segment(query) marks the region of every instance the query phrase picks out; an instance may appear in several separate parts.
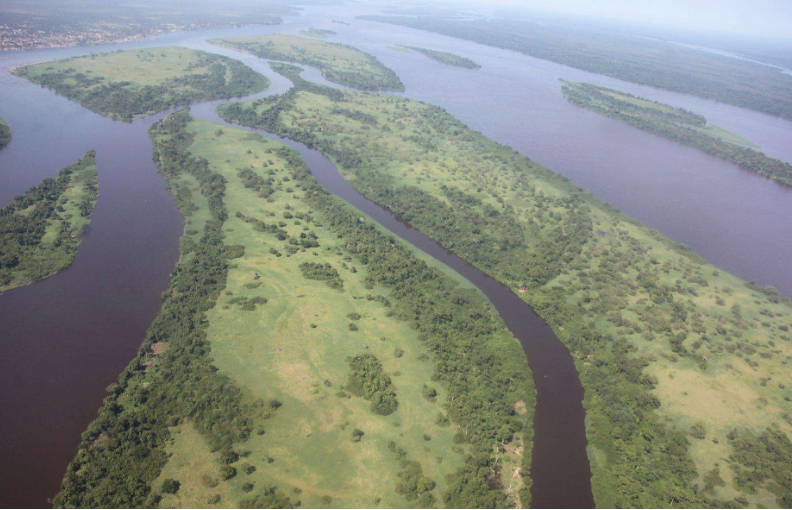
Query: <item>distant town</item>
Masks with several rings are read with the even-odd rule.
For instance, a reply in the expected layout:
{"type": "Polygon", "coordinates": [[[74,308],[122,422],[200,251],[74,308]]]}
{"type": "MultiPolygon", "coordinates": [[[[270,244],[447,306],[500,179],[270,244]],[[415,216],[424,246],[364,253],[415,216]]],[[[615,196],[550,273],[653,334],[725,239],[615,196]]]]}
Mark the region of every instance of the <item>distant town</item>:
{"type": "MultiPolygon", "coordinates": [[[[0,51],[11,50],[23,50],[106,44],[131,42],[163,34],[177,31],[198,30],[221,28],[233,28],[252,23],[232,22],[221,23],[211,22],[193,22],[191,23],[168,23],[156,28],[145,28],[141,27],[137,29],[128,27],[97,27],[60,31],[52,31],[11,26],[7,24],[0,25],[0,51]]],[[[258,20],[262,24],[276,24],[280,22],[279,18],[273,17],[268,20],[258,20]]]]}

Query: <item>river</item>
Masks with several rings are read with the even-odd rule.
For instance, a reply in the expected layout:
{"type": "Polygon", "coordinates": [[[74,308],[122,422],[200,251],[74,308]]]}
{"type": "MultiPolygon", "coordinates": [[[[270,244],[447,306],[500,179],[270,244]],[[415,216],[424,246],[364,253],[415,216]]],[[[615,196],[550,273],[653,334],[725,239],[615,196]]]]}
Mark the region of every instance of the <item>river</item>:
{"type": "MultiPolygon", "coordinates": [[[[371,52],[396,71],[407,86],[407,96],[440,105],[476,129],[550,167],[635,217],[688,245],[723,268],[763,284],[772,284],[792,296],[792,265],[786,263],[792,246],[792,190],[699,152],[567,104],[561,97],[557,78],[587,81],[624,90],[700,112],[712,121],[757,143],[769,154],[792,161],[792,123],[729,106],[629,84],[514,53],[418,31],[354,20],[353,13],[338,13],[324,7],[310,7],[301,18],[289,18],[285,26],[172,34],[131,44],[1,53],[0,68],[100,51],[179,44],[231,54],[202,42],[212,37],[293,31],[310,26],[335,30],[339,39],[371,52]],[[393,43],[425,46],[469,56],[483,65],[478,72],[443,66],[418,55],[393,50],[393,43]],[[352,27],[330,22],[331,18],[352,22],[352,27]]],[[[105,119],[55,94],[4,72],[0,72],[0,114],[14,130],[14,140],[0,154],[0,205],[79,158],[88,148],[97,148],[100,194],[92,222],[72,267],[47,280],[0,295],[0,405],[4,409],[0,425],[0,500],[2,507],[43,505],[57,491],[64,469],[75,453],[80,434],[96,415],[107,385],[113,382],[134,354],[161,303],[160,296],[178,257],[178,239],[184,224],[152,162],[147,128],[166,112],[128,124],[105,119]]],[[[537,433],[536,457],[534,480],[556,495],[573,479],[585,479],[582,414],[561,404],[582,397],[577,377],[570,377],[566,350],[516,296],[502,294],[499,285],[352,191],[324,158],[306,148],[297,146],[322,183],[413,244],[462,273],[486,293],[526,349],[538,380],[537,433]],[[548,474],[562,467],[566,457],[548,447],[570,441],[571,476],[551,481],[548,474]]],[[[269,94],[286,90],[290,84],[248,55],[241,59],[274,80],[269,94]]],[[[213,118],[212,104],[194,107],[197,116],[213,118]]],[[[569,490],[580,505],[586,484],[569,490]]],[[[542,506],[545,496],[535,491],[535,504],[542,506]]]]}

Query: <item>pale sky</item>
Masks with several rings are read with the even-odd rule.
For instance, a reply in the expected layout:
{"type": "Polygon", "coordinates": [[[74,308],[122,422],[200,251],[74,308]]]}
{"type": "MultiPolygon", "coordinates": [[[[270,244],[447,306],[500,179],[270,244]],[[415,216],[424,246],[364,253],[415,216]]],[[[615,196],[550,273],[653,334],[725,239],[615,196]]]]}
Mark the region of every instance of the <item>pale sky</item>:
{"type": "Polygon", "coordinates": [[[764,36],[792,38],[792,0],[456,0],[446,0],[441,3],[448,3],[519,8],[565,14],[600,17],[613,20],[709,31],[732,32],[764,36]]]}

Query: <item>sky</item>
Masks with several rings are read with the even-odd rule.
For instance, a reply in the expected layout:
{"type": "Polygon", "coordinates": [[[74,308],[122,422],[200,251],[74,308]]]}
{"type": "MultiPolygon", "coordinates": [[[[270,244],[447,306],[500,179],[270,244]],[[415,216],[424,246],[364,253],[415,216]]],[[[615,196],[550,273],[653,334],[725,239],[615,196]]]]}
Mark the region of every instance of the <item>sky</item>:
{"type": "Polygon", "coordinates": [[[792,39],[792,0],[463,0],[463,3],[503,7],[524,8],[555,13],[597,17],[622,22],[636,22],[653,25],[712,32],[727,32],[770,37],[780,37],[792,39]]]}

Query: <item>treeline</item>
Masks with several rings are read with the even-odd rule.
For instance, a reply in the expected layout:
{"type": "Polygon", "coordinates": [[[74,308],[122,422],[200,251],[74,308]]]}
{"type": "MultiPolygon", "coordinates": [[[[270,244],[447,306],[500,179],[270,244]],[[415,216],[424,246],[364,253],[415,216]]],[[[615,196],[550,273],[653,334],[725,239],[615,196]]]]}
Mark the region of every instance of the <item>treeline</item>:
{"type": "Polygon", "coordinates": [[[484,21],[442,19],[438,17],[386,16],[359,16],[362,19],[421,29],[501,48],[518,51],[539,58],[623,80],[714,100],[792,120],[792,78],[779,70],[759,64],[688,48],[679,45],[621,34],[585,29],[573,29],[568,26],[532,22],[528,20],[488,19],[484,21]]]}
{"type": "Polygon", "coordinates": [[[406,46],[404,47],[422,54],[435,61],[451,66],[472,69],[479,69],[481,66],[472,60],[461,56],[446,52],[424,48],[413,46],[406,46]]]}
{"type": "Polygon", "coordinates": [[[7,206],[0,210],[0,290],[44,279],[68,267],[73,261],[81,240],[81,230],[90,223],[89,218],[98,197],[98,184],[94,149],[90,150],[77,162],[60,170],[56,178],[47,178],[40,184],[28,190],[25,194],[18,196],[7,206]]]}
{"type": "MultiPolygon", "coordinates": [[[[792,164],[770,157],[761,152],[728,142],[695,129],[706,126],[706,118],[681,109],[653,102],[663,109],[644,107],[613,97],[609,92],[632,98],[636,96],[588,84],[564,82],[562,89],[564,97],[574,104],[627,123],[635,127],[704,151],[712,155],[792,187],[792,164]]],[[[650,101],[642,98],[636,98],[645,101],[650,101]]]]}
{"type": "Polygon", "coordinates": [[[250,42],[243,40],[226,39],[208,41],[211,43],[223,45],[250,53],[260,58],[271,60],[278,60],[311,66],[320,70],[323,77],[332,82],[361,90],[378,91],[405,91],[404,85],[394,71],[384,65],[374,56],[343,44],[311,40],[290,36],[277,35],[264,37],[261,42],[250,42]],[[328,51],[335,54],[327,57],[312,55],[312,51],[301,48],[294,41],[305,41],[323,51],[328,51]],[[343,54],[354,54],[354,58],[361,58],[363,62],[359,63],[343,54]]]}
{"type": "Polygon", "coordinates": [[[0,118],[0,149],[4,148],[11,141],[12,135],[12,131],[10,127],[0,118]]]}
{"type": "Polygon", "coordinates": [[[113,81],[109,78],[99,77],[89,77],[71,68],[38,74],[30,72],[29,66],[18,68],[15,73],[75,101],[95,112],[119,120],[128,121],[173,107],[201,101],[245,96],[266,89],[269,83],[267,79],[240,62],[223,56],[195,50],[198,62],[185,70],[184,76],[168,79],[157,85],[142,85],[129,81],[113,81]]]}
{"type": "MultiPolygon", "coordinates": [[[[222,229],[228,215],[224,203],[225,179],[209,168],[207,161],[190,156],[187,151],[193,137],[185,129],[190,119],[188,111],[181,111],[152,126],[151,133],[155,149],[155,159],[171,192],[176,189],[181,174],[189,174],[198,181],[202,195],[208,199],[210,217],[205,224],[200,239],[189,258],[183,257],[172,274],[170,288],[163,294],[164,302],[136,356],[120,376],[117,384],[112,385],[97,418],[84,433],[77,455],[69,466],[60,491],[53,502],[56,507],[156,507],[161,495],[151,487],[167,460],[165,448],[170,428],[187,419],[197,428],[220,458],[217,468],[224,478],[234,476],[235,470],[230,464],[240,457],[233,447],[260,428],[272,409],[261,401],[246,403],[238,387],[212,364],[206,333],[207,323],[205,312],[213,307],[226,283],[229,256],[234,256],[225,244],[222,229]]],[[[265,488],[248,504],[264,508],[281,508],[300,504],[272,488],[265,488]]],[[[192,214],[193,208],[188,197],[183,194],[177,203],[185,216],[192,214]]]]}

